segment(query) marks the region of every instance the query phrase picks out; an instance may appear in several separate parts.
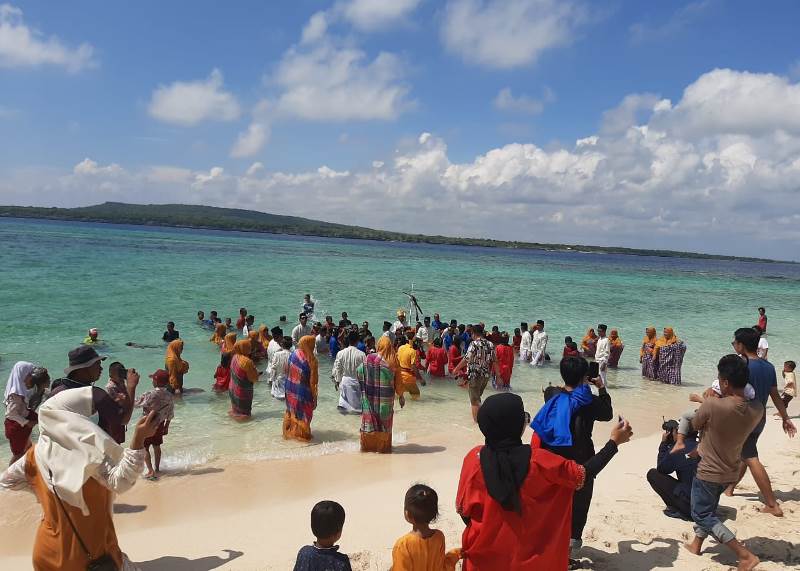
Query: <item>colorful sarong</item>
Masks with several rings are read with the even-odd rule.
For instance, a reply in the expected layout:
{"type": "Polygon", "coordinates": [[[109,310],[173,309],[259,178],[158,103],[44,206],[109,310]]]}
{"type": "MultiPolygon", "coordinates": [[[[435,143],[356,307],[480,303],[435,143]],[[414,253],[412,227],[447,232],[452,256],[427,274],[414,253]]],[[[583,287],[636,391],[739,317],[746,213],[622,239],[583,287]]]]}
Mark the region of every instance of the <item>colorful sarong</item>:
{"type": "Polygon", "coordinates": [[[229,394],[231,402],[231,413],[238,416],[251,416],[252,404],[254,392],[253,383],[248,380],[246,372],[239,366],[238,359],[234,357],[231,367],[231,377],[229,394]]]}

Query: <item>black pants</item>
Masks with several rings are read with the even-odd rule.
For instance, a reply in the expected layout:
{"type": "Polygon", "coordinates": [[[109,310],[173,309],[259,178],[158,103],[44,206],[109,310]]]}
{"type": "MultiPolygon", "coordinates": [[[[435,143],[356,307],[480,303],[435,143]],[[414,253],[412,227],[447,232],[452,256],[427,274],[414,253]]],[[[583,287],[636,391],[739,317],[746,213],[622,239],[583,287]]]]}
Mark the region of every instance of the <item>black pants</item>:
{"type": "Polygon", "coordinates": [[[583,488],[575,492],[573,498],[572,524],[571,539],[580,540],[587,521],[589,509],[593,493],[593,489],[594,479],[587,477],[583,488]]]}
{"type": "Polygon", "coordinates": [[[668,475],[663,474],[654,469],[650,469],[647,474],[647,479],[652,488],[662,499],[667,507],[678,511],[688,519],[691,519],[691,506],[689,500],[675,495],[674,491],[679,482],[678,480],[668,475]]]}

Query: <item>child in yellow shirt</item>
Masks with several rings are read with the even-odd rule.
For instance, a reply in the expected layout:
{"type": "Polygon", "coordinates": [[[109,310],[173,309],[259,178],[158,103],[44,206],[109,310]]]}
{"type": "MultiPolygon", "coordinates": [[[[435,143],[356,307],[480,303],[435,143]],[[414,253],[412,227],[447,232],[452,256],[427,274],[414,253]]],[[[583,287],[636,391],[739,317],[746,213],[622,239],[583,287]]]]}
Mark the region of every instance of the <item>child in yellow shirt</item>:
{"type": "Polygon", "coordinates": [[[440,530],[431,529],[430,525],[438,516],[438,494],[431,488],[422,484],[414,484],[406,493],[404,505],[405,520],[412,525],[412,531],[397,540],[393,548],[393,571],[453,571],[462,554],[459,548],[445,553],[445,536],[440,530]]]}

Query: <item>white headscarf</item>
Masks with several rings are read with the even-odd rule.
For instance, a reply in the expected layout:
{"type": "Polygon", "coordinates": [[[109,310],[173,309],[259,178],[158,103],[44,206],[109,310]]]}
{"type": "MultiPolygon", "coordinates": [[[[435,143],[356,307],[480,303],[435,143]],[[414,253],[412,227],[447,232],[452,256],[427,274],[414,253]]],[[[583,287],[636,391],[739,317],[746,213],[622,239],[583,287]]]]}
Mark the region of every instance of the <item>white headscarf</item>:
{"type": "Polygon", "coordinates": [[[5,389],[4,400],[7,404],[10,395],[15,394],[23,396],[27,400],[28,389],[25,385],[25,380],[31,373],[36,366],[32,363],[24,361],[18,361],[13,367],[9,376],[7,384],[5,389]]]}
{"type": "Polygon", "coordinates": [[[79,508],[84,515],[90,515],[83,497],[82,489],[87,480],[98,472],[100,467],[107,458],[114,464],[120,463],[124,450],[107,433],[89,419],[93,413],[92,386],[61,391],[46,401],[39,409],[39,425],[40,435],[35,448],[35,458],[42,477],[51,489],[55,488],[62,501],[79,508]]]}

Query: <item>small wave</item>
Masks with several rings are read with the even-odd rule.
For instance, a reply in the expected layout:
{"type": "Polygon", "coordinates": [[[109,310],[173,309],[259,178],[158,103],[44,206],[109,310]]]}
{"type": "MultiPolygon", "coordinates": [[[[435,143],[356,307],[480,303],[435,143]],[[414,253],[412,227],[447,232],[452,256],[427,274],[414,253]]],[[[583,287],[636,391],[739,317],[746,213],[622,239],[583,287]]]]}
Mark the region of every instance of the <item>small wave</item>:
{"type": "Polygon", "coordinates": [[[337,441],[333,442],[324,442],[317,444],[310,444],[306,446],[276,451],[248,453],[242,457],[249,461],[255,461],[285,459],[300,459],[317,457],[343,453],[355,453],[360,451],[360,443],[356,441],[337,441]]]}
{"type": "Polygon", "coordinates": [[[163,467],[170,472],[188,472],[195,468],[209,464],[214,457],[211,447],[205,447],[200,449],[184,450],[165,455],[162,461],[163,467]]]}

